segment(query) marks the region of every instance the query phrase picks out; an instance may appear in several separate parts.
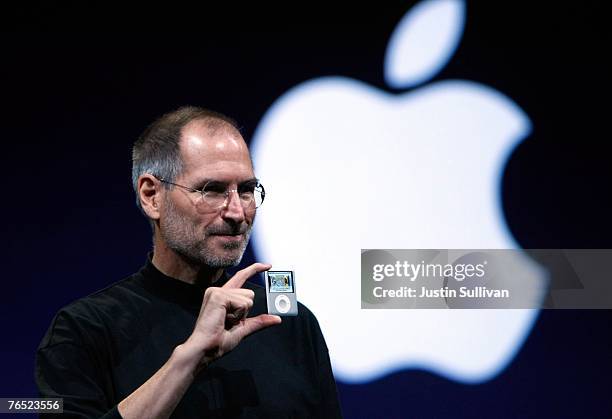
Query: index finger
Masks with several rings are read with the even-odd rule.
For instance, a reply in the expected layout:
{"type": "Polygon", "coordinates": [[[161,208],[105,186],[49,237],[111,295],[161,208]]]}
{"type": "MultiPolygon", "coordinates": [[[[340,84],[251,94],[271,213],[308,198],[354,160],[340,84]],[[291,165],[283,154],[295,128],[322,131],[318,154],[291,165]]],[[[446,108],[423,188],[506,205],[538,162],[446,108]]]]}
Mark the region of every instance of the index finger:
{"type": "Polygon", "coordinates": [[[269,264],[259,263],[255,263],[237,272],[232,278],[228,280],[226,284],[221,287],[224,288],[241,288],[246,281],[255,274],[268,270],[273,266],[269,264]]]}

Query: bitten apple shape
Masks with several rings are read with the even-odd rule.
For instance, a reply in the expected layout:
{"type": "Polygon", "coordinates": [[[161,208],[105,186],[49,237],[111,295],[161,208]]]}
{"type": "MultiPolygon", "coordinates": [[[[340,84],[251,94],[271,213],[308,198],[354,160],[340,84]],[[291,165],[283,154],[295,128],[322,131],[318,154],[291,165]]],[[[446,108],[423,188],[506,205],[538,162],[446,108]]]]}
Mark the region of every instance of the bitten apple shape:
{"type": "MultiPolygon", "coordinates": [[[[512,100],[492,88],[471,81],[441,80],[401,94],[389,93],[345,77],[323,77],[300,84],[281,96],[265,114],[251,143],[255,166],[269,196],[258,215],[253,238],[258,258],[281,268],[293,268],[301,278],[298,298],[316,314],[324,332],[337,378],[349,382],[364,382],[404,368],[425,369],[462,382],[480,382],[497,374],[510,362],[528,334],[539,311],[535,310],[361,310],[360,305],[360,249],[429,249],[460,248],[469,249],[516,248],[516,244],[507,227],[501,207],[500,180],[511,151],[532,131],[529,118],[512,100]]],[[[386,75],[388,83],[395,87],[417,85],[432,77],[451,56],[463,31],[464,5],[460,1],[424,1],[413,8],[398,25],[387,50],[386,75]],[[440,21],[450,26],[440,35],[440,21]],[[403,59],[396,55],[412,54],[413,61],[403,59]]],[[[535,263],[525,260],[523,273],[536,281],[545,275],[535,263]]],[[[532,293],[541,293],[541,287],[533,287],[532,293]]]]}

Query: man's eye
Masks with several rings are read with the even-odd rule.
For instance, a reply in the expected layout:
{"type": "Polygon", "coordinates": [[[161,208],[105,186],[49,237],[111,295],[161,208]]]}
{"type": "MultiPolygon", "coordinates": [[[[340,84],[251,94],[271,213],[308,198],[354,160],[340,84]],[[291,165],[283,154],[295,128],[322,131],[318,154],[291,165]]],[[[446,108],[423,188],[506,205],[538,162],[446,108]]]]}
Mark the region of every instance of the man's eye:
{"type": "Polygon", "coordinates": [[[240,192],[240,198],[241,200],[248,201],[252,200],[254,195],[253,192],[246,192],[242,191],[244,192],[240,192]]]}

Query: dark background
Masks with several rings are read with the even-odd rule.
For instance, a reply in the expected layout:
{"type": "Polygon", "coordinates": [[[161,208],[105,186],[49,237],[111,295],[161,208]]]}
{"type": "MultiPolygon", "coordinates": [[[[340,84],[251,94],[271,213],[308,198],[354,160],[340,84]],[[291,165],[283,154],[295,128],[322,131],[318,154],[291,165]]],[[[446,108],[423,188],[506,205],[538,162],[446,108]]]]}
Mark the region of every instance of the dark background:
{"type": "MultiPolygon", "coordinates": [[[[143,263],[151,242],[148,224],[136,209],[130,182],[130,151],[132,142],[154,118],[183,104],[197,104],[227,113],[240,122],[247,142],[269,106],[288,89],[306,80],[327,75],[341,75],[358,79],[384,90],[383,59],[388,38],[399,20],[414,2],[399,2],[380,7],[367,5],[325,6],[288,5],[266,9],[229,3],[224,9],[181,7],[140,10],[106,10],[67,3],[62,6],[19,6],[3,14],[3,31],[0,38],[2,110],[3,181],[2,220],[3,241],[2,340],[0,396],[36,396],[33,372],[35,350],[55,312],[63,305],[134,272],[143,263]]],[[[494,87],[516,101],[534,121],[533,134],[516,149],[505,170],[503,189],[504,207],[508,224],[519,243],[525,248],[612,248],[610,190],[612,175],[609,150],[610,92],[610,35],[602,3],[504,2],[468,2],[465,32],[455,56],[434,79],[469,79],[494,87]]],[[[612,365],[611,311],[544,310],[516,359],[497,378],[479,385],[461,385],[422,371],[403,371],[362,386],[338,383],[344,414],[350,417],[607,417],[612,408],[610,396],[612,365]]],[[[243,264],[255,258],[250,248],[243,264]]]]}

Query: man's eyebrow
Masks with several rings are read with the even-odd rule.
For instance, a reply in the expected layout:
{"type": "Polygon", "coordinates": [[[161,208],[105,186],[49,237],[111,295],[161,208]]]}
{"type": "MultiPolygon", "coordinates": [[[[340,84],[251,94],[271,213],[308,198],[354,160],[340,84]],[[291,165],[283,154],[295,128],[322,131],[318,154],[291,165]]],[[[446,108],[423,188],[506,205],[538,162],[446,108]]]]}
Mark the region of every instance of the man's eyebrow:
{"type": "Polygon", "coordinates": [[[241,182],[237,185],[242,185],[251,183],[255,183],[259,182],[259,179],[254,177],[241,182]]]}

